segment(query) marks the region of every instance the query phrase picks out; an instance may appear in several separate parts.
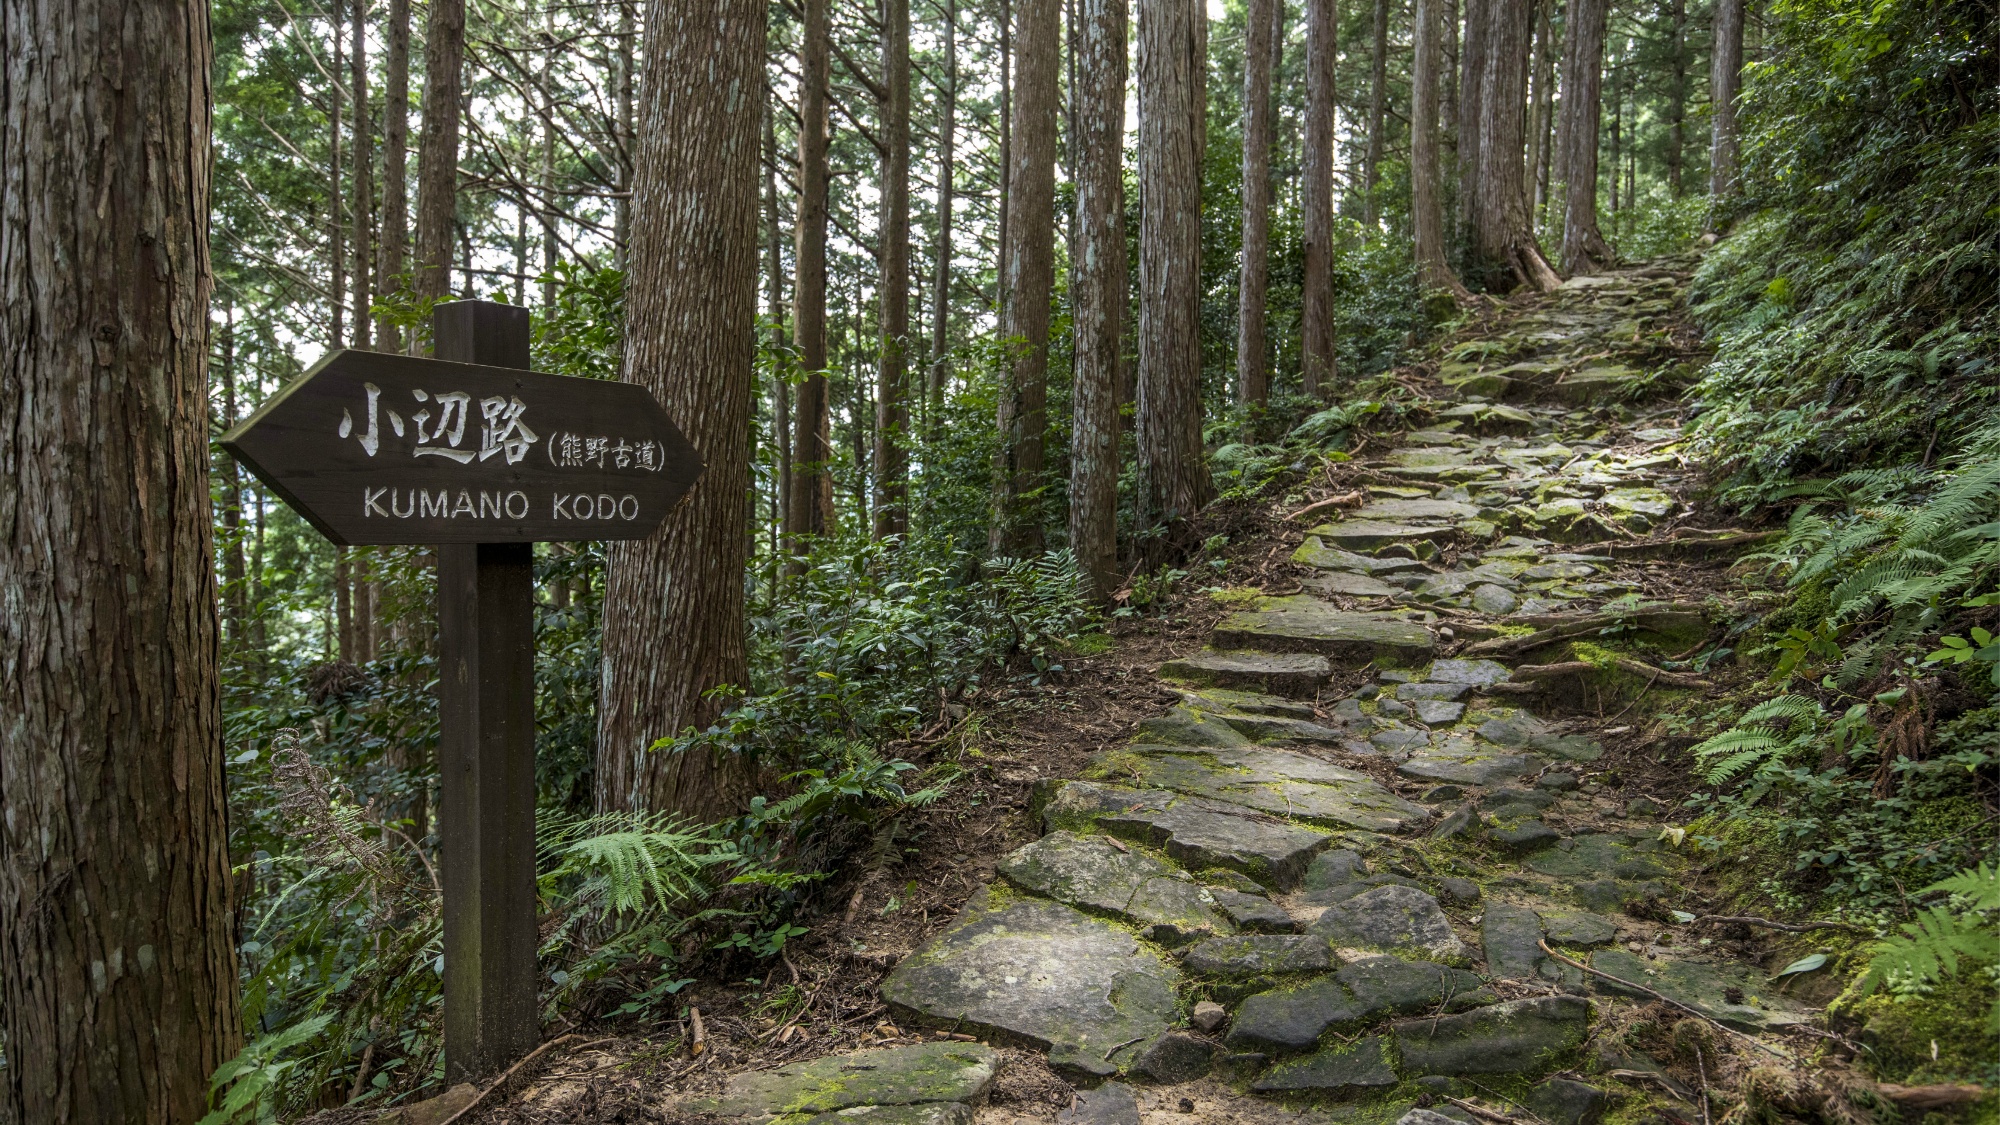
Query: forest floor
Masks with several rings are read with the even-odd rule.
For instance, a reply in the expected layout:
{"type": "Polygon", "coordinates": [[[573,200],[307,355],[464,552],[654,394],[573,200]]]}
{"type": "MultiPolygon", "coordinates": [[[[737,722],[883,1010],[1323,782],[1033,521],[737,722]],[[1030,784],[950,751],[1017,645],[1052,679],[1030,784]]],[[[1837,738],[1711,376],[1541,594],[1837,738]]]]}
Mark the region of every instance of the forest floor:
{"type": "Polygon", "coordinates": [[[1071,659],[1045,684],[998,687],[934,740],[889,748],[918,763],[953,754],[968,771],[944,800],[877,841],[826,887],[810,933],[750,977],[690,984],[683,1018],[643,1028],[576,1029],[463,1119],[502,1122],[784,1121],[903,1123],[1395,1121],[1421,1105],[1458,1121],[1588,1125],[1604,1120],[1708,1125],[1757,1080],[1810,1100],[1815,1011],[1831,997],[1807,974],[1773,981],[1803,939],[1719,914],[1722,873],[1675,847],[1675,812],[1692,788],[1693,717],[1755,672],[1716,662],[1753,591],[1733,578],[1734,557],[1761,538],[1698,510],[1699,469],[1682,452],[1680,383],[1701,359],[1681,302],[1690,262],[1673,260],[1497,305],[1398,378],[1421,396],[1404,432],[1373,435],[1264,503],[1220,505],[1203,516],[1209,544],[1171,596],[1111,625],[1109,650],[1071,659]]]}

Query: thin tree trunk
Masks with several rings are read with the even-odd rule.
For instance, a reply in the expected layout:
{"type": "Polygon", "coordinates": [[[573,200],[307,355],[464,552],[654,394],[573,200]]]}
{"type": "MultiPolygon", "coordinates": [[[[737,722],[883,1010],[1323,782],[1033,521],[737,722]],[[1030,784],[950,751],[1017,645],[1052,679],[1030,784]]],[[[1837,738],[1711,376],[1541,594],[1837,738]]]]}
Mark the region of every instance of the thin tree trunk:
{"type": "Polygon", "coordinates": [[[372,278],[370,269],[373,222],[373,147],[366,51],[366,21],[368,0],[353,0],[349,58],[352,89],[352,178],[353,346],[364,349],[371,347],[372,278]]]}
{"type": "MultiPolygon", "coordinates": [[[[388,14],[385,26],[382,209],[377,274],[385,291],[391,286],[403,287],[408,249],[408,207],[407,184],[410,19],[409,0],[388,0],[388,14]]],[[[378,319],[375,336],[384,351],[402,351],[401,329],[387,316],[378,319]]]]}
{"type": "Polygon", "coordinates": [[[1006,292],[1006,253],[1011,243],[1009,235],[1012,155],[1011,148],[1013,136],[1012,120],[1014,81],[1013,52],[1014,32],[1011,0],[1000,0],[999,34],[1000,70],[999,168],[996,177],[998,188],[998,247],[995,265],[995,295],[994,310],[997,316],[1004,317],[1008,298],[1006,292]]]}
{"type": "Polygon", "coordinates": [[[329,346],[337,349],[346,345],[345,309],[348,296],[346,273],[345,227],[343,220],[343,133],[344,27],[342,21],[334,19],[331,30],[332,64],[329,70],[328,103],[328,218],[330,282],[328,290],[329,312],[329,346]]]}
{"type": "Polygon", "coordinates": [[[1612,218],[1612,237],[1617,238],[1621,206],[1619,173],[1622,166],[1623,114],[1624,110],[1622,76],[1621,68],[1614,67],[1611,78],[1611,98],[1613,105],[1609,139],[1610,157],[1610,210],[1612,218]]]}
{"type": "Polygon", "coordinates": [[[455,228],[465,20],[464,0],[431,0],[425,47],[426,80],[423,98],[423,126],[420,141],[414,291],[419,298],[441,299],[451,294],[450,271],[455,228]]]}
{"type": "Polygon", "coordinates": [[[1020,555],[1041,550],[1043,529],[1029,505],[1043,483],[1049,329],[1054,263],[1054,177],[1058,116],[1061,10],[1058,0],[1019,0],[1014,31],[1016,57],[1009,147],[1007,241],[1004,247],[1003,334],[1016,349],[999,388],[997,417],[999,443],[995,469],[995,513],[990,546],[996,554],[1020,555]]]}
{"type": "Polygon", "coordinates": [[[941,432],[945,385],[949,369],[949,319],[953,252],[952,239],[955,186],[955,142],[958,77],[957,36],[957,0],[946,0],[944,39],[946,80],[941,95],[939,134],[938,229],[933,284],[931,361],[928,384],[928,434],[934,441],[941,432]]]}
{"type": "Polygon", "coordinates": [[[724,752],[649,753],[655,740],[716,723],[727,705],[712,689],[747,683],[744,569],[748,550],[749,447],[756,298],[759,121],[742,106],[743,93],[763,84],[766,6],[758,0],[651,0],[646,22],[644,133],[637,160],[625,378],[651,389],[706,464],[705,473],[652,537],[611,547],[604,618],[604,680],[597,773],[598,808],[668,810],[707,821],[735,814],[753,787],[756,764],[750,756],[724,752]]]}
{"type": "Polygon", "coordinates": [[[1551,76],[1553,72],[1551,10],[1556,0],[1535,0],[1535,35],[1531,76],[1528,173],[1531,223],[1539,230],[1539,220],[1546,198],[1546,185],[1543,173],[1547,144],[1548,118],[1552,103],[1551,76]]]}
{"type": "Polygon", "coordinates": [[[1460,108],[1460,66],[1462,51],[1460,32],[1460,9],[1458,0],[1444,0],[1440,14],[1443,20],[1443,53],[1440,67],[1442,98],[1441,142],[1450,153],[1449,173],[1456,180],[1460,175],[1458,164],[1461,121],[1460,108]]]}
{"type": "MultiPolygon", "coordinates": [[[[234,458],[223,456],[220,464],[223,477],[223,518],[225,541],[223,554],[224,586],[223,604],[227,642],[239,648],[245,643],[244,629],[246,617],[246,569],[242,538],[242,478],[234,458]]],[[[223,388],[221,432],[234,426],[238,413],[235,352],[236,348],[233,303],[225,300],[221,348],[221,373],[223,388]]]]}
{"type": "Polygon", "coordinates": [[[542,65],[539,80],[541,103],[541,145],[539,175],[543,203],[539,217],[541,232],[541,265],[544,276],[541,299],[545,308],[555,303],[555,283],[553,276],[560,251],[555,207],[556,151],[556,110],[553,83],[554,56],[557,49],[555,29],[555,7],[551,4],[544,8],[544,37],[542,65]]]}
{"type": "Polygon", "coordinates": [[[798,389],[792,472],[786,530],[794,555],[806,550],[805,537],[824,535],[832,528],[830,401],[825,369],[827,360],[827,273],[829,81],[830,63],[829,0],[803,0],[800,100],[800,186],[794,232],[793,340],[798,362],[806,374],[798,389]]]}
{"type": "MultiPolygon", "coordinates": [[[[781,354],[787,339],[784,324],[782,241],[776,170],[778,153],[775,130],[776,107],[767,95],[764,116],[765,178],[764,182],[766,230],[767,309],[772,334],[771,347],[774,354],[781,354]]],[[[792,480],[792,466],[790,385],[783,364],[773,363],[771,390],[774,462],[772,534],[771,549],[774,570],[773,587],[775,592],[775,570],[782,548],[778,536],[785,522],[792,480]]]]}
{"type": "Polygon", "coordinates": [[[1200,114],[1198,73],[1206,66],[1200,50],[1205,13],[1201,0],[1143,0],[1139,13],[1138,74],[1139,112],[1138,181],[1141,194],[1139,342],[1136,430],[1138,456],[1136,506],[1142,528],[1172,528],[1191,518],[1209,499],[1212,485],[1202,456],[1201,425],[1199,302],[1201,147],[1193,128],[1200,114]]]}
{"type": "Polygon", "coordinates": [[[347,548],[335,547],[333,573],[335,603],[334,612],[336,632],[335,654],[338,660],[352,663],[355,659],[354,620],[352,599],[353,581],[347,548]]]}
{"type": "Polygon", "coordinates": [[[1714,8],[1710,84],[1712,119],[1710,193],[1719,200],[1735,193],[1738,146],[1736,102],[1740,87],[1744,31],[1744,0],[1716,0],[1714,8]]]}
{"type": "Polygon", "coordinates": [[[194,1122],[209,1108],[210,1076],[239,1049],[241,1030],[222,748],[208,430],[211,35],[206,1],[71,0],[65,3],[0,2],[0,53],[7,61],[0,205],[0,565],[0,881],[0,1025],[7,1061],[0,1073],[0,1123],[194,1122]]]}
{"type": "Polygon", "coordinates": [[[1668,116],[1669,134],[1666,154],[1669,188],[1673,198],[1678,199],[1684,195],[1685,123],[1688,82],[1686,40],[1686,0],[1670,0],[1669,7],[1670,14],[1668,116]]]}
{"type": "Polygon", "coordinates": [[[1470,297],[1447,263],[1443,219],[1442,173],[1440,165],[1438,109],[1440,79],[1449,73],[1441,56],[1443,0],[1416,0],[1414,6],[1411,133],[1412,217],[1414,252],[1421,284],[1427,289],[1447,289],[1464,300],[1470,297]]]}
{"type": "Polygon", "coordinates": [[[631,227],[630,193],[633,181],[632,172],[633,150],[636,143],[634,115],[635,95],[635,41],[637,37],[635,0],[619,0],[619,19],[617,60],[617,170],[619,194],[615,201],[614,222],[614,266],[621,270],[626,269],[631,227]]]}
{"type": "Polygon", "coordinates": [[[1387,0],[1375,0],[1373,18],[1372,74],[1371,79],[1368,132],[1364,171],[1364,214],[1366,224],[1372,228],[1376,223],[1378,211],[1376,196],[1379,179],[1379,165],[1385,141],[1389,4],[1387,0]]]}
{"type": "Polygon", "coordinates": [[[1269,400],[1270,364],[1266,327],[1269,269],[1269,226],[1272,197],[1270,164],[1273,133],[1273,43],[1275,24],[1272,10],[1281,0],[1248,0],[1245,12],[1243,152],[1242,165],[1242,227],[1236,367],[1238,403],[1262,406],[1269,400]]]}
{"type": "Polygon", "coordinates": [[[1457,237],[1463,247],[1474,242],[1474,220],[1482,172],[1480,138],[1488,57],[1487,38],[1490,7],[1501,0],[1462,0],[1464,31],[1459,53],[1458,107],[1455,150],[1457,170],[1457,237]]]}
{"type": "Polygon", "coordinates": [[[1526,85],[1531,35],[1529,0],[1488,0],[1486,29],[1487,65],[1482,87],[1486,95],[1481,110],[1478,200],[1475,248],[1487,274],[1509,271],[1521,284],[1545,291],[1555,289],[1561,282],[1542,255],[1529,218],[1523,159],[1526,123],[1526,85]]]}
{"type": "Polygon", "coordinates": [[[873,465],[876,488],[872,531],[877,539],[900,535],[908,530],[908,357],[910,337],[910,47],[909,0],[883,0],[883,84],[885,93],[880,130],[883,145],[880,224],[878,234],[880,254],[878,376],[873,465]]]}
{"type": "Polygon", "coordinates": [[[1120,429],[1119,406],[1125,309],[1128,292],[1123,147],[1128,48],[1126,0],[1079,0],[1078,37],[1071,50],[1077,65],[1076,250],[1071,260],[1074,354],[1069,531],[1072,549],[1097,601],[1107,601],[1118,584],[1117,523],[1120,429]]]}
{"type": "Polygon", "coordinates": [[[1332,283],[1333,189],[1336,100],[1337,0],[1307,0],[1307,101],[1301,195],[1304,248],[1302,372],[1303,390],[1307,396],[1322,397],[1330,389],[1337,367],[1332,283]]]}

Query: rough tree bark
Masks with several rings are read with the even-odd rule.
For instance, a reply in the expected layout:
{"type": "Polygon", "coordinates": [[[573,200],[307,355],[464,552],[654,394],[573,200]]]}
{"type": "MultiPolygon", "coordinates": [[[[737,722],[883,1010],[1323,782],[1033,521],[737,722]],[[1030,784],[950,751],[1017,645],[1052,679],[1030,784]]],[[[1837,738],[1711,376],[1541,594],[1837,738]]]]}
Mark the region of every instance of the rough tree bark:
{"type": "Polygon", "coordinates": [[[615,201],[614,224],[614,265],[621,270],[626,268],[631,226],[630,190],[632,183],[633,153],[636,131],[634,121],[635,91],[635,42],[638,36],[635,0],[619,0],[619,21],[616,82],[617,174],[621,194],[615,201]]]}
{"type": "Polygon", "coordinates": [[[1486,74],[1488,63],[1487,37],[1490,6],[1497,0],[1463,0],[1463,35],[1458,54],[1457,110],[1455,143],[1457,198],[1457,232],[1461,246],[1472,244],[1477,195],[1482,174],[1480,140],[1486,74]]]}
{"type": "Polygon", "coordinates": [[[425,44],[426,78],[423,100],[423,126],[420,140],[416,226],[414,291],[419,298],[440,299],[451,293],[450,272],[455,224],[465,19],[464,0],[432,0],[425,44]]]}
{"type": "Polygon", "coordinates": [[[1245,11],[1243,152],[1242,165],[1242,242],[1239,290],[1239,319],[1236,354],[1237,400],[1243,404],[1265,405],[1269,397],[1270,367],[1266,314],[1269,273],[1269,225],[1273,194],[1270,169],[1273,134],[1273,44],[1276,26],[1273,10],[1280,0],[1248,0],[1245,11]]]}
{"type": "Polygon", "coordinates": [[[625,377],[650,389],[684,432],[707,467],[689,495],[647,540],[615,544],[609,552],[597,777],[598,808],[671,810],[705,820],[733,815],[754,784],[755,761],[741,755],[649,753],[653,741],[714,723],[727,706],[710,689],[747,683],[744,572],[748,547],[749,450],[756,298],[759,117],[742,100],[764,83],[765,5],[757,0],[651,0],[646,17],[643,136],[636,164],[625,377]]]}
{"type": "Polygon", "coordinates": [[[878,377],[873,457],[875,488],[873,532],[876,539],[903,534],[908,529],[908,381],[910,261],[910,51],[909,0],[887,0],[882,4],[884,89],[879,138],[883,146],[879,247],[880,255],[878,377]]]}
{"type": "Polygon", "coordinates": [[[791,553],[804,551],[806,537],[825,535],[833,525],[829,387],[824,372],[826,356],[829,89],[830,63],[829,0],[803,0],[799,146],[800,150],[799,189],[794,231],[793,342],[798,361],[806,375],[798,387],[793,438],[792,473],[785,529],[791,553]]]}
{"type": "Polygon", "coordinates": [[[1041,527],[1032,510],[1032,495],[1043,484],[1049,326],[1054,264],[1054,175],[1058,109],[1061,11],[1058,0],[1020,0],[1015,6],[1014,46],[1015,69],[1009,142],[1007,240],[1003,248],[1003,336],[1014,340],[1017,351],[1004,373],[998,396],[994,515],[990,546],[995,553],[1017,555],[1041,550],[1041,527]]]}
{"type": "Polygon", "coordinates": [[[1571,275],[1593,273],[1616,260],[1599,229],[1597,210],[1598,153],[1603,53],[1608,0],[1569,0],[1564,37],[1562,92],[1555,178],[1565,185],[1562,269],[1571,275]]]}
{"type": "Polygon", "coordinates": [[[1738,142],[1735,104],[1739,93],[1743,46],[1744,0],[1716,0],[1713,17],[1713,42],[1710,77],[1712,118],[1710,193],[1718,199],[1730,195],[1735,189],[1738,142]]]}
{"type": "Polygon", "coordinates": [[[1072,259],[1071,299],[1073,308],[1074,370],[1069,529],[1071,545],[1098,601],[1108,600],[1119,581],[1116,534],[1119,460],[1122,331],[1128,294],[1127,254],[1124,224],[1123,137],[1128,48],[1126,0],[1079,0],[1078,37],[1072,52],[1077,61],[1076,251],[1072,259]]]}
{"type": "MultiPolygon", "coordinates": [[[[787,336],[784,325],[782,238],[776,171],[778,156],[775,127],[775,95],[767,90],[763,120],[767,309],[774,353],[783,347],[787,336]]],[[[772,440],[775,456],[770,550],[773,561],[773,590],[776,582],[776,568],[782,549],[778,536],[784,522],[791,482],[791,388],[781,368],[774,364],[771,378],[772,440]]]]}
{"type": "Polygon", "coordinates": [[[1304,394],[1322,397],[1336,376],[1335,330],[1332,286],[1333,188],[1336,99],[1337,0],[1307,0],[1307,100],[1301,193],[1302,222],[1304,241],[1302,376],[1304,394]]]}
{"type": "Polygon", "coordinates": [[[949,321],[953,254],[952,237],[955,188],[955,144],[958,77],[957,36],[957,0],[946,0],[944,28],[945,83],[940,91],[939,154],[937,219],[938,229],[932,285],[931,360],[928,377],[927,431],[935,438],[941,430],[946,378],[949,372],[949,321]]]}
{"type": "MultiPolygon", "coordinates": [[[[377,274],[385,290],[392,285],[402,286],[408,251],[408,208],[407,185],[410,18],[409,0],[389,0],[383,33],[385,38],[383,113],[382,203],[377,274]]],[[[386,317],[378,320],[375,337],[383,351],[400,351],[403,346],[399,327],[386,317]]]]}
{"type": "Polygon", "coordinates": [[[1686,0],[1670,0],[1669,64],[1668,117],[1669,132],[1666,157],[1669,189],[1676,200],[1684,194],[1685,124],[1687,93],[1686,0]]]}
{"type": "Polygon", "coordinates": [[[1440,78],[1449,72],[1442,57],[1442,0],[1414,0],[1411,139],[1412,183],[1412,225],[1415,257],[1421,283],[1428,289],[1447,289],[1463,301],[1471,298],[1447,263],[1443,218],[1443,200],[1438,121],[1440,78]]]}
{"type": "Polygon", "coordinates": [[[205,1],[9,0],[0,5],[0,46],[9,79],[0,97],[6,141],[0,152],[0,500],[0,906],[0,1021],[8,1058],[0,1076],[0,1122],[193,1122],[205,1113],[211,1073],[236,1052],[241,1037],[217,679],[218,627],[209,485],[208,396],[211,39],[205,1]]]}
{"type": "Polygon", "coordinates": [[[1490,276],[1506,271],[1522,284],[1545,291],[1555,289],[1561,282],[1541,253],[1530,220],[1525,189],[1523,153],[1525,139],[1527,75],[1531,34],[1529,0],[1486,0],[1486,65],[1482,88],[1485,96],[1480,111],[1480,173],[1476,194],[1475,250],[1483,271],[1490,276]]]}
{"type": "Polygon", "coordinates": [[[1551,88],[1553,71],[1551,11],[1555,0],[1536,0],[1534,43],[1530,78],[1531,90],[1529,101],[1529,153],[1527,174],[1531,223],[1538,227],[1546,197],[1544,170],[1548,135],[1549,115],[1553,101],[1551,88]]]}
{"type": "Polygon", "coordinates": [[[346,345],[345,315],[347,299],[345,228],[343,224],[343,111],[344,27],[342,21],[335,19],[331,31],[332,55],[328,91],[328,205],[327,222],[329,241],[330,283],[327,290],[329,309],[328,347],[340,348],[346,345]]]}
{"type": "Polygon", "coordinates": [[[1206,18],[1202,0],[1143,0],[1139,9],[1138,60],[1138,181],[1141,198],[1139,325],[1136,413],[1138,514],[1141,527],[1172,527],[1192,517],[1210,497],[1212,485],[1203,458],[1201,427],[1199,312],[1199,216],[1201,183],[1200,140],[1193,125],[1200,119],[1201,28],[1206,18]]]}
{"type": "Polygon", "coordinates": [[[366,51],[366,21],[368,0],[354,0],[350,27],[351,37],[349,56],[352,103],[352,175],[353,347],[367,349],[372,345],[370,309],[372,304],[371,245],[373,238],[373,146],[366,51]]]}
{"type": "Polygon", "coordinates": [[[1388,0],[1375,0],[1373,12],[1373,36],[1368,135],[1364,163],[1364,214],[1366,223],[1371,226],[1375,224],[1378,212],[1376,195],[1379,179],[1379,165],[1385,142],[1389,5],[1388,0]]]}

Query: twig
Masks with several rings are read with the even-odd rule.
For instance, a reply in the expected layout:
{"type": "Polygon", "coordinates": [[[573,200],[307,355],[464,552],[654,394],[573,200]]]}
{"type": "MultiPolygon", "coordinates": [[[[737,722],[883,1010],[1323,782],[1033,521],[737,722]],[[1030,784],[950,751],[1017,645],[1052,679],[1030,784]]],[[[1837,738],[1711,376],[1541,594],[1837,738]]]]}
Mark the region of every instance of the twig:
{"type": "Polygon", "coordinates": [[[691,1005],[689,1010],[692,1033],[690,1044],[690,1056],[699,1056],[706,1049],[706,1031],[698,1007],[691,1005]]]}
{"type": "Polygon", "coordinates": [[[1104,1060],[1108,1061],[1112,1055],[1125,1048],[1142,1041],[1148,1037],[1145,1035],[1141,1035],[1115,1045],[1106,1051],[1102,1056],[1104,1060]]]}
{"type": "Polygon", "coordinates": [[[1837,929],[1863,933],[1871,932],[1865,927],[1845,922],[1829,921],[1819,921],[1804,923],[1785,923],[1754,916],[1720,916],[1709,915],[1696,918],[1692,924],[1700,924],[1709,922],[1722,923],[1739,923],[1795,933],[1806,932],[1817,929],[1837,929]]]}
{"type": "Polygon", "coordinates": [[[1521,1119],[1481,1107],[1469,1101],[1449,1095],[1440,1095],[1447,1101],[1483,1120],[1510,1125],[1518,1123],[1521,1119]]]}
{"type": "Polygon", "coordinates": [[[1336,495],[1310,504],[1292,513],[1288,518],[1296,520],[1305,518],[1331,508],[1339,508],[1362,503],[1366,498],[1365,491],[1357,490],[1336,495]]]}
{"type": "Polygon", "coordinates": [[[1695,1008],[1648,987],[1628,981],[1565,956],[1551,948],[1545,939],[1538,939],[1538,945],[1549,956],[1572,967],[1646,994],[1703,1021],[1727,1034],[1742,1040],[1789,1063],[1792,1059],[1780,1051],[1750,1036],[1727,1027],[1695,1008]]]}
{"type": "Polygon", "coordinates": [[[1703,1125],[1711,1125],[1709,1105],[1710,1094],[1708,1082],[1706,1076],[1705,1059],[1698,1043],[1692,1045],[1697,1059],[1698,1073],[1701,1085],[1699,1096],[1699,1105],[1701,1112],[1703,1125]]]}
{"type": "MultiPolygon", "coordinates": [[[[510,1067],[491,1083],[478,1093],[473,1100],[438,1125],[452,1125],[466,1117],[483,1104],[487,1097],[503,1086],[517,1074],[552,1048],[578,1037],[576,1033],[569,1033],[544,1043],[510,1067]]],[[[584,1044],[576,1049],[580,1050],[610,1041],[617,1037],[605,1037],[584,1044]]]]}

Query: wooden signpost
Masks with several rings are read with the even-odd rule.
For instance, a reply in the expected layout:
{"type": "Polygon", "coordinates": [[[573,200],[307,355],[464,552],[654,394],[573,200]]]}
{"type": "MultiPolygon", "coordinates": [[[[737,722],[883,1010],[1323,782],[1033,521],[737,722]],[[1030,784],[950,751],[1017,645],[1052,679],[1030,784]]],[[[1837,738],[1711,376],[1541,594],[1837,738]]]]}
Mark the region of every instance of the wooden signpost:
{"type": "Polygon", "coordinates": [[[439,305],[433,314],[434,359],[335,350],[223,437],[223,448],[336,544],[438,544],[441,724],[439,833],[443,912],[446,1083],[491,1075],[537,1045],[532,544],[537,541],[638,539],[650,535],[703,471],[697,455],[649,392],[636,385],[529,372],[529,317],[526,309],[477,300],[439,305]]]}

